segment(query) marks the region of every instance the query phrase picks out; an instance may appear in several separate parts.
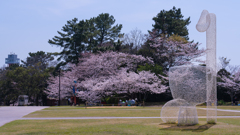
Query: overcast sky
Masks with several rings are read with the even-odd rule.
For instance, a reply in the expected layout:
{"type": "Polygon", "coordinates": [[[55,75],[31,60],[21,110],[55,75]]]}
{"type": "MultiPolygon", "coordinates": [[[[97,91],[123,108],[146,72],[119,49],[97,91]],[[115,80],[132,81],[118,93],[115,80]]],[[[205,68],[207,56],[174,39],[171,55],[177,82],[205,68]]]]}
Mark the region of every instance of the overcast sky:
{"type": "Polygon", "coordinates": [[[195,27],[201,14],[202,10],[206,9],[211,13],[215,13],[217,18],[217,58],[222,56],[231,59],[230,64],[233,65],[240,65],[239,57],[240,58],[239,32],[240,30],[239,23],[240,25],[240,7],[239,9],[240,1],[238,0],[229,0],[227,1],[219,0],[141,0],[74,0],[0,0],[0,66],[5,65],[5,60],[10,52],[14,52],[21,60],[25,60],[29,52],[45,51],[46,52],[59,52],[60,48],[48,44],[48,40],[57,35],[57,31],[60,31],[67,21],[76,17],[80,20],[98,16],[101,13],[108,13],[116,18],[116,24],[123,24],[122,33],[127,33],[136,28],[140,29],[143,33],[147,33],[147,30],[151,30],[153,22],[152,18],[156,16],[161,10],[170,10],[174,6],[177,8],[181,8],[182,14],[185,18],[190,17],[191,24],[188,27],[190,40],[194,40],[196,42],[202,43],[201,48],[206,46],[206,33],[201,33],[197,31],[195,27]]]}

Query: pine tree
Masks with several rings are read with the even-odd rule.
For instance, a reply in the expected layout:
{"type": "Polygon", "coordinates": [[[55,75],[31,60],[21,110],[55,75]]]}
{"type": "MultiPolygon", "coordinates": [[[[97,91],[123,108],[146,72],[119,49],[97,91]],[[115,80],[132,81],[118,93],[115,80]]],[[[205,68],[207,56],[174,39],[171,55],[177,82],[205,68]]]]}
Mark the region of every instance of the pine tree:
{"type": "Polygon", "coordinates": [[[62,59],[66,60],[61,62],[57,65],[57,69],[58,68],[61,66],[65,65],[70,62],[75,64],[79,63],[79,58],[81,57],[81,53],[85,50],[85,44],[87,43],[87,39],[86,30],[87,32],[86,22],[83,20],[79,22],[76,22],[79,20],[76,18],[73,19],[67,22],[67,24],[61,28],[63,32],[58,31],[58,34],[61,36],[56,36],[47,42],[51,44],[51,45],[55,45],[60,47],[64,49],[59,53],[53,53],[57,56],[61,56],[58,59],[59,62],[62,59]]]}
{"type": "Polygon", "coordinates": [[[177,35],[185,37],[188,41],[188,30],[186,26],[190,24],[190,17],[186,18],[188,19],[183,19],[184,16],[181,14],[181,10],[180,8],[176,9],[175,5],[172,9],[168,11],[162,10],[158,13],[156,17],[153,18],[153,21],[156,23],[152,26],[154,27],[153,30],[157,30],[159,34],[161,34],[168,37],[172,35],[173,34],[177,34],[177,35]]]}
{"type": "Polygon", "coordinates": [[[51,54],[47,53],[46,53],[43,51],[36,51],[38,52],[34,53],[29,52],[29,57],[27,57],[26,61],[21,60],[21,61],[25,67],[32,66],[36,67],[37,63],[38,64],[40,65],[39,68],[39,69],[43,71],[44,70],[46,69],[51,61],[55,59],[54,58],[51,54]]]}
{"type": "Polygon", "coordinates": [[[92,52],[96,47],[101,47],[102,44],[107,43],[109,42],[114,43],[118,37],[122,35],[120,32],[122,27],[122,24],[118,25],[118,24],[114,26],[112,25],[116,22],[114,18],[111,14],[111,16],[107,13],[103,13],[101,14],[95,18],[94,17],[89,19],[90,20],[83,20],[79,22],[77,18],[71,19],[73,20],[67,21],[66,25],[62,27],[62,32],[58,31],[57,31],[60,36],[56,36],[48,41],[51,45],[55,45],[64,49],[61,52],[57,53],[51,53],[56,56],[60,56],[57,60],[59,61],[63,59],[64,61],[60,62],[56,67],[56,70],[61,67],[67,64],[68,63],[78,64],[79,60],[82,56],[83,51],[88,51],[92,52]]]}
{"type": "Polygon", "coordinates": [[[122,25],[120,24],[119,26],[118,24],[114,26],[112,26],[115,22],[115,20],[113,16],[111,14],[111,16],[107,13],[104,13],[100,14],[95,18],[96,28],[98,32],[97,34],[97,38],[98,44],[100,44],[111,41],[115,41],[116,39],[122,35],[121,33],[120,35],[121,28],[122,30],[122,25]]]}

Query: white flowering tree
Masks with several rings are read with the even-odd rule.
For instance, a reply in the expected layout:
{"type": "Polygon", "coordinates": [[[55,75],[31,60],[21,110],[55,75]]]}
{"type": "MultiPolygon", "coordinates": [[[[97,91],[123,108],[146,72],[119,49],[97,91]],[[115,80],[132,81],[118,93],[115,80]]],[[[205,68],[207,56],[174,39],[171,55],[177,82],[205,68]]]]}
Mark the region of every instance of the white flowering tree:
{"type": "MultiPolygon", "coordinates": [[[[73,90],[74,80],[77,80],[76,76],[72,74],[74,72],[71,72],[61,71],[60,80],[60,88],[61,92],[60,93],[61,99],[66,97],[68,96],[72,96],[73,94],[73,90]]],[[[53,77],[55,76],[51,76],[48,81],[49,86],[48,86],[46,91],[44,92],[50,96],[48,97],[58,98],[59,96],[59,76],[53,77]]]]}
{"type": "Polygon", "coordinates": [[[227,89],[226,93],[230,95],[231,99],[232,103],[233,102],[233,98],[238,94],[240,93],[240,68],[237,66],[229,66],[228,71],[229,71],[228,73],[226,69],[221,69],[218,74],[218,78],[220,78],[220,79],[217,83],[217,85],[227,89]]]}
{"type": "MultiPolygon", "coordinates": [[[[122,94],[129,95],[133,93],[143,93],[147,92],[154,93],[161,93],[165,91],[167,87],[161,84],[161,80],[157,76],[152,73],[148,71],[143,71],[139,73],[136,73],[138,64],[145,64],[143,63],[153,64],[153,61],[149,58],[145,58],[141,56],[137,55],[133,55],[122,53],[112,52],[108,52],[96,54],[90,54],[86,57],[79,60],[82,62],[77,65],[71,65],[72,70],[63,74],[61,83],[61,89],[64,89],[65,93],[60,95],[66,95],[72,92],[71,87],[73,80],[77,80],[77,86],[80,91],[76,92],[77,96],[85,100],[98,100],[105,96],[108,96],[114,94],[122,94]]],[[[49,89],[49,93],[57,95],[58,85],[58,79],[55,78],[55,81],[52,77],[52,81],[56,83],[50,84],[49,89]]]]}
{"type": "MultiPolygon", "coordinates": [[[[132,94],[138,93],[142,93],[146,95],[146,93],[155,93],[159,94],[166,91],[165,90],[169,87],[165,87],[167,86],[161,84],[161,80],[155,75],[154,74],[149,72],[150,71],[141,71],[140,73],[136,73],[131,71],[130,70],[128,74],[125,68],[119,71],[119,73],[115,75],[117,76],[110,76],[107,78],[102,78],[96,79],[90,78],[84,81],[82,81],[80,85],[87,89],[89,94],[89,91],[99,96],[97,97],[102,97],[111,95],[116,94],[122,94],[128,96],[126,97],[131,97],[132,94]]],[[[83,92],[79,92],[79,95],[82,98],[89,98],[87,97],[82,97],[80,94],[83,92]]]]}
{"type": "Polygon", "coordinates": [[[157,32],[152,32],[151,34],[150,32],[149,42],[151,47],[155,49],[156,51],[154,54],[155,61],[161,62],[159,64],[165,69],[170,67],[183,65],[190,64],[194,61],[201,62],[201,63],[205,61],[203,61],[198,59],[195,59],[205,54],[206,49],[199,49],[200,44],[198,43],[196,43],[190,42],[184,39],[184,38],[177,35],[173,35],[173,36],[168,38],[164,37],[158,37],[156,33],[157,32]]]}

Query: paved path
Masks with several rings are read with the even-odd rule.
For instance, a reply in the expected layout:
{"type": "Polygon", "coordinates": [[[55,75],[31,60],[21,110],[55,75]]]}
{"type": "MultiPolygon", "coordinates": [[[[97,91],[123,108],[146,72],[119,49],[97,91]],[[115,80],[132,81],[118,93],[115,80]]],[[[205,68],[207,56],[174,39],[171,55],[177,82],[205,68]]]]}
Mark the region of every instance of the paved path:
{"type": "MultiPolygon", "coordinates": [[[[162,117],[46,117],[44,118],[19,118],[19,120],[67,120],[72,119],[70,120],[79,119],[149,119],[156,118],[154,119],[159,118],[159,119],[162,117]]],[[[217,118],[240,118],[240,116],[217,116],[217,118]]],[[[198,116],[198,118],[206,118],[206,116],[198,116]]]]}
{"type": "MultiPolygon", "coordinates": [[[[240,114],[240,110],[233,110],[221,109],[217,109],[217,111],[221,111],[232,112],[239,112],[240,114]]],[[[199,109],[207,110],[207,108],[196,108],[199,109]]]]}
{"type": "Polygon", "coordinates": [[[42,109],[47,108],[47,106],[19,106],[11,106],[7,107],[0,107],[0,127],[5,124],[14,120],[15,120],[19,119],[28,114],[42,109]]]}

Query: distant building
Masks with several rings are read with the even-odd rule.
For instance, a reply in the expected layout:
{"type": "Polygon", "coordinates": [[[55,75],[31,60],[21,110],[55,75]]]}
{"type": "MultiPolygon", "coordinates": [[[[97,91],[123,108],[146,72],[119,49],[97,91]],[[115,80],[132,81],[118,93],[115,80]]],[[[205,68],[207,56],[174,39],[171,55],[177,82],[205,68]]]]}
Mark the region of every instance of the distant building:
{"type": "Polygon", "coordinates": [[[20,64],[20,60],[18,57],[17,59],[17,55],[13,53],[12,53],[8,55],[8,58],[5,58],[5,64],[8,64],[10,66],[12,64],[20,64]]]}

